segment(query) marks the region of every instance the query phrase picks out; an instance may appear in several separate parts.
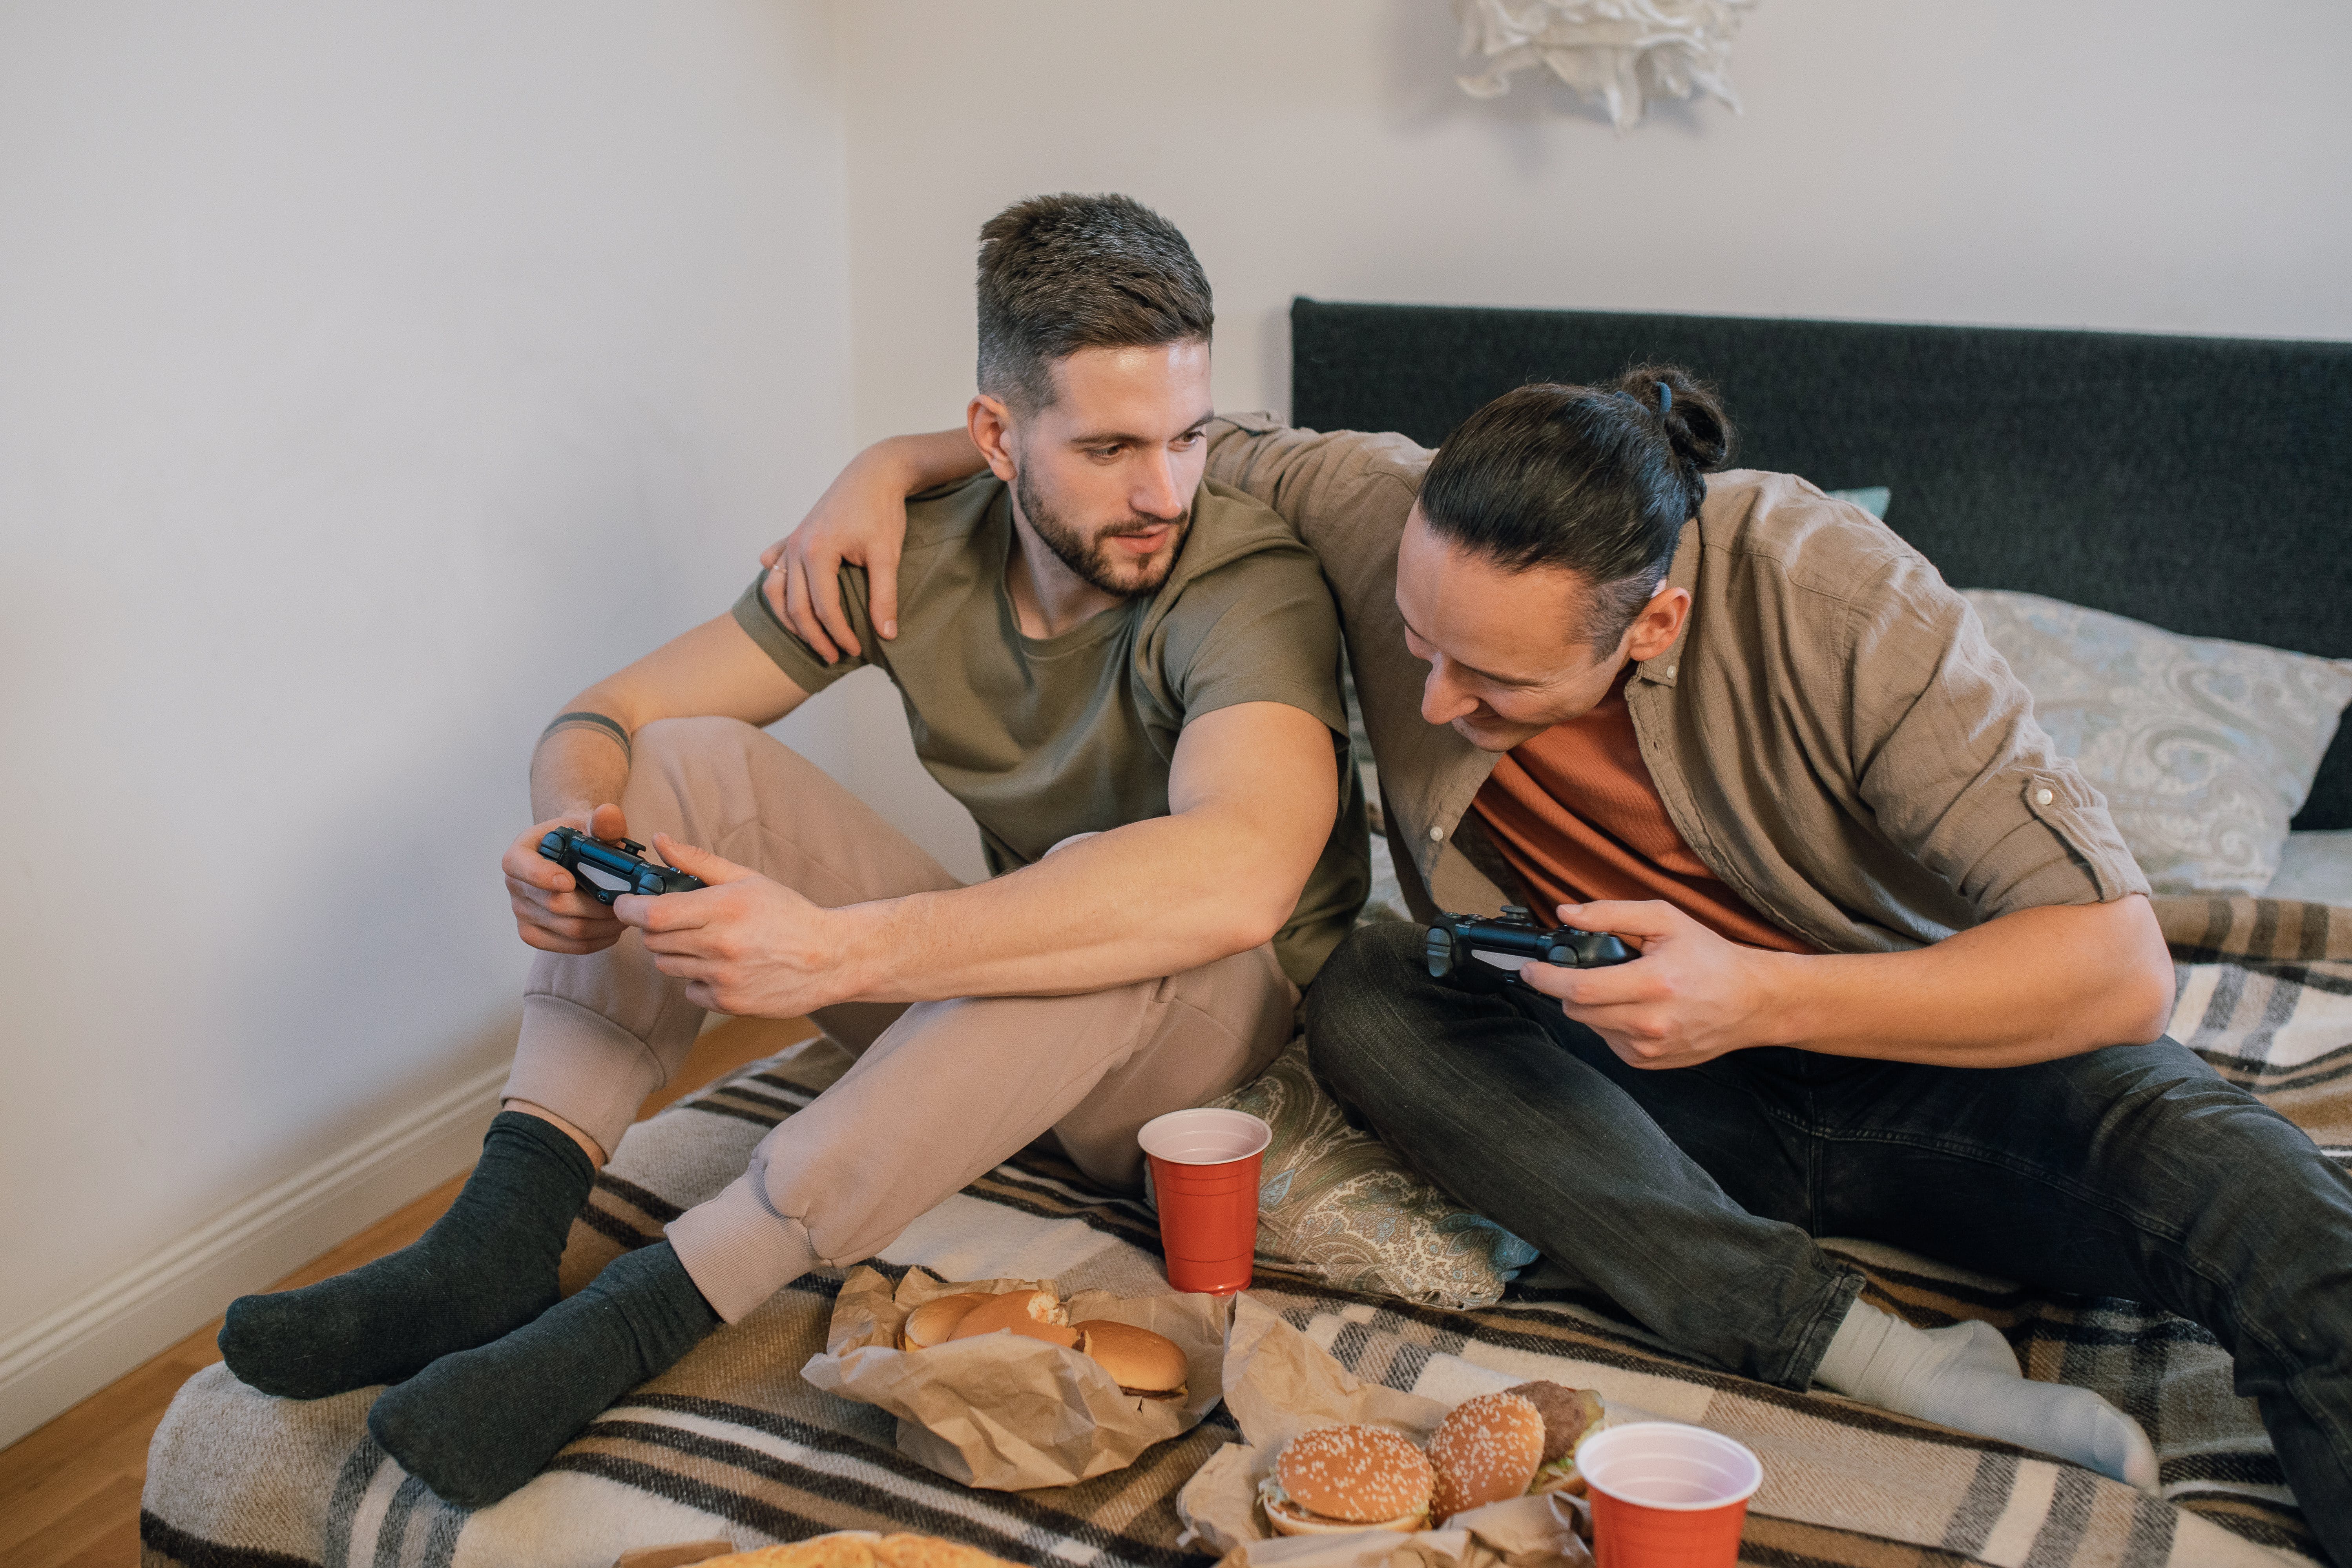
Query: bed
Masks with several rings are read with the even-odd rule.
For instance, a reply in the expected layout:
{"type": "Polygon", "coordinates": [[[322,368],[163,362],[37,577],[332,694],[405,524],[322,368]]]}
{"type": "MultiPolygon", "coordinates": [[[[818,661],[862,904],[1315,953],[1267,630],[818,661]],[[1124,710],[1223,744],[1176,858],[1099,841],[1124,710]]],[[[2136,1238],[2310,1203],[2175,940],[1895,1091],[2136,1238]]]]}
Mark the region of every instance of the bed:
{"type": "MultiPolygon", "coordinates": [[[[1673,358],[1719,383],[1748,433],[1743,458],[1843,488],[1887,487],[1887,520],[1966,586],[2031,593],[2195,637],[2247,639],[2335,659],[2350,654],[2342,541],[2352,453],[2326,426],[2352,406],[2352,348],[1794,322],[1299,303],[1294,313],[1295,418],[1306,425],[1400,429],[1432,443],[1479,401],[1532,376],[1591,380],[1640,357],[1673,358]]],[[[2313,1550],[2251,1405],[2231,1391],[2229,1359],[2202,1330],[2126,1301],[2058,1298],[1865,1244],[1829,1243],[1870,1275],[1870,1300],[1927,1325],[1979,1316],[2003,1329],[2032,1373],[2096,1387],[2143,1421],[2162,1459],[2162,1500],[2002,1445],[1700,1368],[1407,1183],[1316,1098],[1293,1053],[1244,1101],[1274,1121],[1256,1295],[1365,1379],[1448,1397],[1538,1375],[1599,1389],[1612,1405],[1701,1421],[1746,1438],[1768,1461],[1742,1555],[1750,1563],[2273,1564],[2313,1550]]],[[[266,1398],[212,1367],[184,1388],[155,1437],[142,1503],[143,1559],[151,1565],[607,1568],[624,1549],[723,1537],[743,1546],[877,1525],[948,1535],[1016,1562],[1120,1568],[1202,1566],[1173,1507],[1181,1482],[1235,1432],[1223,1412],[1123,1471],[1048,1492],[982,1494],[940,1480],[897,1451],[888,1419],[813,1389],[797,1373],[821,1349],[838,1271],[817,1271],[592,1423],[538,1481],[472,1516],[437,1502],[365,1437],[367,1391],[304,1405],[266,1398]]],[[[2263,887],[2158,900],[2179,981],[2174,1035],[2342,1154],[2352,1140],[2352,907],[2266,895],[2263,887]]],[[[1034,1152],[1003,1165],[920,1222],[878,1262],[956,1278],[1029,1276],[1131,1293],[1161,1289],[1150,1213],[1034,1152]]],[[[574,1228],[565,1270],[573,1286],[725,1182],[765,1130],[808,1101],[843,1065],[820,1043],[786,1052],[631,1131],[574,1228]]],[[[2352,832],[2352,752],[2318,736],[2289,835],[2352,832]]]]}

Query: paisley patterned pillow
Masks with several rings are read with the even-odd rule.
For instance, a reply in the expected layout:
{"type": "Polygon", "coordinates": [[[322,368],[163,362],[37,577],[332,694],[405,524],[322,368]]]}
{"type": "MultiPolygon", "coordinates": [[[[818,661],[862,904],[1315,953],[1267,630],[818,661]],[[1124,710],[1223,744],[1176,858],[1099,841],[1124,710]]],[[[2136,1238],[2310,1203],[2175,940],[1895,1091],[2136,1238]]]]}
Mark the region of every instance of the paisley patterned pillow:
{"type": "Polygon", "coordinates": [[[1380,1141],[1354,1128],[1309,1069],[1302,1036],[1259,1079],[1213,1103],[1259,1116],[1274,1133],[1263,1162],[1258,1252],[1267,1261],[1345,1288],[1452,1308],[1481,1308],[1500,1300],[1505,1284],[1538,1256],[1536,1249],[1490,1221],[1459,1207],[1405,1167],[1380,1141]]]}
{"type": "Polygon", "coordinates": [[[2105,799],[2119,830],[2158,893],[2260,893],[2276,874],[2290,820],[2300,808],[2352,692],[2352,663],[2231,641],[2180,637],[2127,618],[2018,591],[1966,591],[1995,647],[2032,695],[2037,720],[2105,799]]]}

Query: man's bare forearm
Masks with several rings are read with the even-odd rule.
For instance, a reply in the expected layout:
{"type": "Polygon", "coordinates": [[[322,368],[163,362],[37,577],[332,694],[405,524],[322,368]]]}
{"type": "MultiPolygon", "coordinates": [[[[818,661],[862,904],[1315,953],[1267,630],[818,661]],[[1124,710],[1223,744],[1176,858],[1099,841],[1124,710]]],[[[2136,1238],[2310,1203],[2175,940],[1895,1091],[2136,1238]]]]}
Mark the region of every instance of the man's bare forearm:
{"type": "Polygon", "coordinates": [[[911,1002],[982,995],[1078,994],[1181,972],[1267,942],[1289,917],[1302,884],[1241,811],[1203,810],[1129,825],[1067,846],[1026,868],[966,888],[860,905],[842,910],[856,970],[856,1000],[911,1002]]]}
{"type": "Polygon", "coordinates": [[[853,466],[870,465],[870,479],[884,489],[909,495],[977,473],[988,465],[963,425],[945,430],[887,437],[867,447],[853,460],[853,466]]]}
{"type": "Polygon", "coordinates": [[[530,793],[533,822],[589,813],[598,805],[618,802],[628,779],[630,764],[629,728],[622,720],[587,705],[594,695],[593,688],[548,727],[534,752],[530,766],[530,793]]]}
{"type": "Polygon", "coordinates": [[[2107,904],[2048,907],[2018,910],[1923,949],[1890,955],[1772,956],[1764,1016],[1769,1042],[1834,1055],[1960,1067],[2003,1067],[2048,1060],[2112,1045],[2148,1043],[2163,1034],[2173,1000],[2173,973],[2160,930],[2147,899],[2136,895],[2107,904]]]}
{"type": "Polygon", "coordinates": [[[1066,845],[1030,868],[973,887],[854,907],[841,912],[845,972],[860,1000],[915,1002],[966,995],[1071,994],[1175,973],[1265,943],[1287,921],[1328,837],[1338,807],[1336,759],[1329,732],[1312,716],[1286,705],[1261,701],[1219,710],[1193,721],[1180,742],[1171,779],[1172,815],[1127,825],[1066,845]]]}
{"type": "Polygon", "coordinates": [[[730,615],[694,627],[576,696],[544,732],[531,760],[530,783],[534,821],[545,821],[618,802],[628,776],[633,738],[643,727],[666,718],[703,715],[731,717],[761,728],[791,711],[807,698],[754,644],[730,615]]]}

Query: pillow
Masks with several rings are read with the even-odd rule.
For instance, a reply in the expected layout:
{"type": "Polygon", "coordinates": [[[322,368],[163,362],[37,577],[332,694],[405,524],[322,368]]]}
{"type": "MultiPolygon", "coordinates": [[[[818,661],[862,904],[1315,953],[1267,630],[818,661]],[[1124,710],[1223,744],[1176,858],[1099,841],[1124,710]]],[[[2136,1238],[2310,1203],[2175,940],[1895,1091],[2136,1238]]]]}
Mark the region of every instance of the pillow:
{"type": "Polygon", "coordinates": [[[2312,901],[2352,909],[2352,830],[2318,830],[2291,833],[2284,843],[2278,872],[2263,891],[2265,898],[2312,901]]]}
{"type": "Polygon", "coordinates": [[[1311,1073],[1302,1036],[1259,1079],[1213,1103],[1259,1116],[1274,1130],[1262,1166],[1258,1251],[1265,1259],[1339,1287],[1449,1308],[1479,1308],[1499,1301],[1505,1285],[1538,1257],[1536,1248],[1486,1219],[1461,1208],[1409,1170],[1378,1140],[1350,1126],[1340,1108],[1311,1073]]]}
{"type": "Polygon", "coordinates": [[[2127,618],[2018,591],[1967,590],[1991,642],[2032,695],[2036,719],[2105,799],[2119,831],[2158,894],[2260,893],[2277,873],[2290,820],[2300,808],[2352,692],[2352,663],[2227,640],[2180,637],[2127,618]]]}
{"type": "Polygon", "coordinates": [[[1891,500],[1891,488],[1883,486],[1841,489],[1833,489],[1824,492],[1832,498],[1854,505],[1883,521],[1891,500]]]}

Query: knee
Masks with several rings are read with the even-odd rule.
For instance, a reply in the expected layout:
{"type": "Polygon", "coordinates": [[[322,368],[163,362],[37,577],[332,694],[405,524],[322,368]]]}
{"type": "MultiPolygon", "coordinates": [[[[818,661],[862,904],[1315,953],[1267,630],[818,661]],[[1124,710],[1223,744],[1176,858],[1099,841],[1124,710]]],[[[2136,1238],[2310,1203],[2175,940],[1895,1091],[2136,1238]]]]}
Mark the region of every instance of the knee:
{"type": "Polygon", "coordinates": [[[821,770],[756,727],[733,718],[702,716],[660,720],[645,725],[633,737],[629,783],[622,803],[629,815],[632,836],[650,841],[655,828],[683,834],[719,854],[729,852],[709,837],[759,815],[763,802],[805,799],[835,786],[821,770]]]}
{"type": "Polygon", "coordinates": [[[755,726],[730,717],[700,716],[661,720],[644,725],[633,736],[632,773],[667,779],[682,791],[720,780],[751,791],[753,799],[838,787],[822,769],[755,726]]]}
{"type": "Polygon", "coordinates": [[[2250,1163],[2273,1154],[2326,1162],[2302,1131],[2252,1093],[2224,1079],[2205,1061],[2167,1037],[2148,1045],[2111,1047],[2064,1060],[2059,1068],[2082,1122],[2077,1133],[2114,1176],[2153,1204],[2163,1199],[2185,1213],[2217,1212],[2226,1205],[2208,1184],[2243,1187],[2249,1181],[2250,1163]]]}
{"type": "Polygon", "coordinates": [[[632,736],[632,766],[657,765],[745,752],[755,742],[777,743],[758,729],[740,720],[723,717],[702,716],[659,720],[638,728],[632,736]]]}
{"type": "Polygon", "coordinates": [[[2253,1097],[2226,1080],[2212,1067],[2167,1036],[2148,1044],[2111,1046],[2058,1060],[2055,1069],[2074,1092],[2092,1101],[2157,1109],[2160,1113],[2244,1104],[2260,1107],[2253,1097]]]}
{"type": "Polygon", "coordinates": [[[1394,1004],[1418,986],[1429,984],[1422,959],[1423,938],[1421,927],[1404,922],[1381,922],[1355,929],[1332,953],[1305,995],[1305,1026],[1311,1064],[1327,1083],[1340,1084],[1355,1077],[1355,1068],[1370,1055],[1382,1053],[1386,1020],[1393,1016],[1394,1004]]]}

